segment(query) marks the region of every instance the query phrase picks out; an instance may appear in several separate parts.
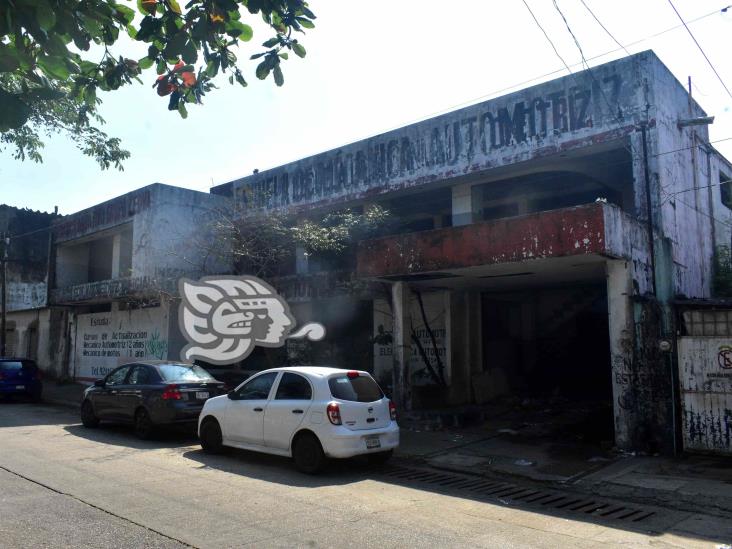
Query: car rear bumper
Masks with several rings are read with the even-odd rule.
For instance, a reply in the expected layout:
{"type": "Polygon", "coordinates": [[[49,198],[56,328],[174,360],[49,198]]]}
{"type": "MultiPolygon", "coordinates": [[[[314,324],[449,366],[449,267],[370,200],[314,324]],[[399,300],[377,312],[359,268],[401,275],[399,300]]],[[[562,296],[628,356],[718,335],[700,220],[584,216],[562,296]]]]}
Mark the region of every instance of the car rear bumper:
{"type": "Polygon", "coordinates": [[[28,382],[20,380],[16,382],[7,382],[0,384],[0,394],[32,394],[40,391],[42,387],[41,383],[37,381],[30,381],[28,382]]]}
{"type": "Polygon", "coordinates": [[[391,421],[388,426],[379,429],[352,431],[344,427],[339,427],[322,440],[323,448],[326,455],[335,458],[344,458],[381,452],[391,450],[399,446],[399,428],[397,422],[391,421]],[[367,448],[367,439],[374,439],[378,436],[379,447],[367,448]]]}
{"type": "Polygon", "coordinates": [[[203,403],[199,406],[191,406],[184,403],[173,402],[167,405],[154,408],[151,412],[151,418],[154,424],[168,424],[189,423],[194,426],[197,423],[200,413],[203,408],[203,403]]]}

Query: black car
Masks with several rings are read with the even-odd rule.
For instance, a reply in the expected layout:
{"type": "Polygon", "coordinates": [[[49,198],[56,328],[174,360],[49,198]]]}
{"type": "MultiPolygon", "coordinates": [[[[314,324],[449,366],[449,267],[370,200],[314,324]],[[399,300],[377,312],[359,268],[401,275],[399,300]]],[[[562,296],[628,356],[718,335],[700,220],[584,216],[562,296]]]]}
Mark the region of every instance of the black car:
{"type": "Polygon", "coordinates": [[[149,438],[158,426],[173,424],[195,426],[204,403],[209,398],[225,393],[224,384],[215,379],[205,369],[195,365],[165,361],[147,361],[123,365],[117,368],[85,390],[81,406],[81,419],[84,426],[94,428],[102,421],[133,424],[135,432],[140,438],[149,438]]]}

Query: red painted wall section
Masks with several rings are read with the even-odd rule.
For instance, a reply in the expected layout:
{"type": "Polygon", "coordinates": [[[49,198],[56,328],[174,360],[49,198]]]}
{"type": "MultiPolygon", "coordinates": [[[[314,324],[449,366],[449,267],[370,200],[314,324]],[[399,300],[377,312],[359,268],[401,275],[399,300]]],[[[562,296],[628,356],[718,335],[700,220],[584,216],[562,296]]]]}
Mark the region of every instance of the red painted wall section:
{"type": "Polygon", "coordinates": [[[372,277],[400,275],[544,258],[606,253],[604,209],[602,204],[598,203],[505,219],[363,241],[359,245],[357,260],[357,272],[359,277],[372,277]]]}

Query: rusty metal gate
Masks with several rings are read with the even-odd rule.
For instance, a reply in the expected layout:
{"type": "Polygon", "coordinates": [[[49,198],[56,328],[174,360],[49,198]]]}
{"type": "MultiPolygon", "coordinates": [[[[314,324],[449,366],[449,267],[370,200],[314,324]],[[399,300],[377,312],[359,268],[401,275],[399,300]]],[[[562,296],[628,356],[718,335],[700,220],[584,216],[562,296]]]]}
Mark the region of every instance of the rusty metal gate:
{"type": "Polygon", "coordinates": [[[682,315],[684,330],[678,340],[678,358],[681,395],[683,442],[685,450],[710,452],[732,455],[732,310],[686,310],[682,315]]]}

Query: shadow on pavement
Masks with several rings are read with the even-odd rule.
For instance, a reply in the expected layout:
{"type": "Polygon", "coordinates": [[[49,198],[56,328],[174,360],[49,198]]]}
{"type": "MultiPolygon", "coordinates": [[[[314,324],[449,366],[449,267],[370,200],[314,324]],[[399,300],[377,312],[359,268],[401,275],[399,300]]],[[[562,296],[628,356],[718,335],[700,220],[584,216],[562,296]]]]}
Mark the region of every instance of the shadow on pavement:
{"type": "Polygon", "coordinates": [[[214,469],[232,474],[236,474],[260,480],[294,486],[315,488],[324,486],[343,485],[368,480],[378,473],[378,469],[368,463],[365,458],[357,458],[334,460],[329,460],[325,468],[318,475],[308,475],[298,472],[290,458],[231,448],[226,448],[223,453],[216,455],[208,454],[199,448],[182,453],[184,458],[200,463],[202,468],[214,469]]]}
{"type": "Polygon", "coordinates": [[[72,435],[92,441],[107,444],[131,448],[144,449],[185,447],[197,443],[197,436],[193,428],[184,428],[180,427],[160,429],[150,440],[143,440],[136,437],[131,425],[121,424],[104,423],[95,428],[87,428],[80,424],[64,426],[65,431],[72,435]]]}

